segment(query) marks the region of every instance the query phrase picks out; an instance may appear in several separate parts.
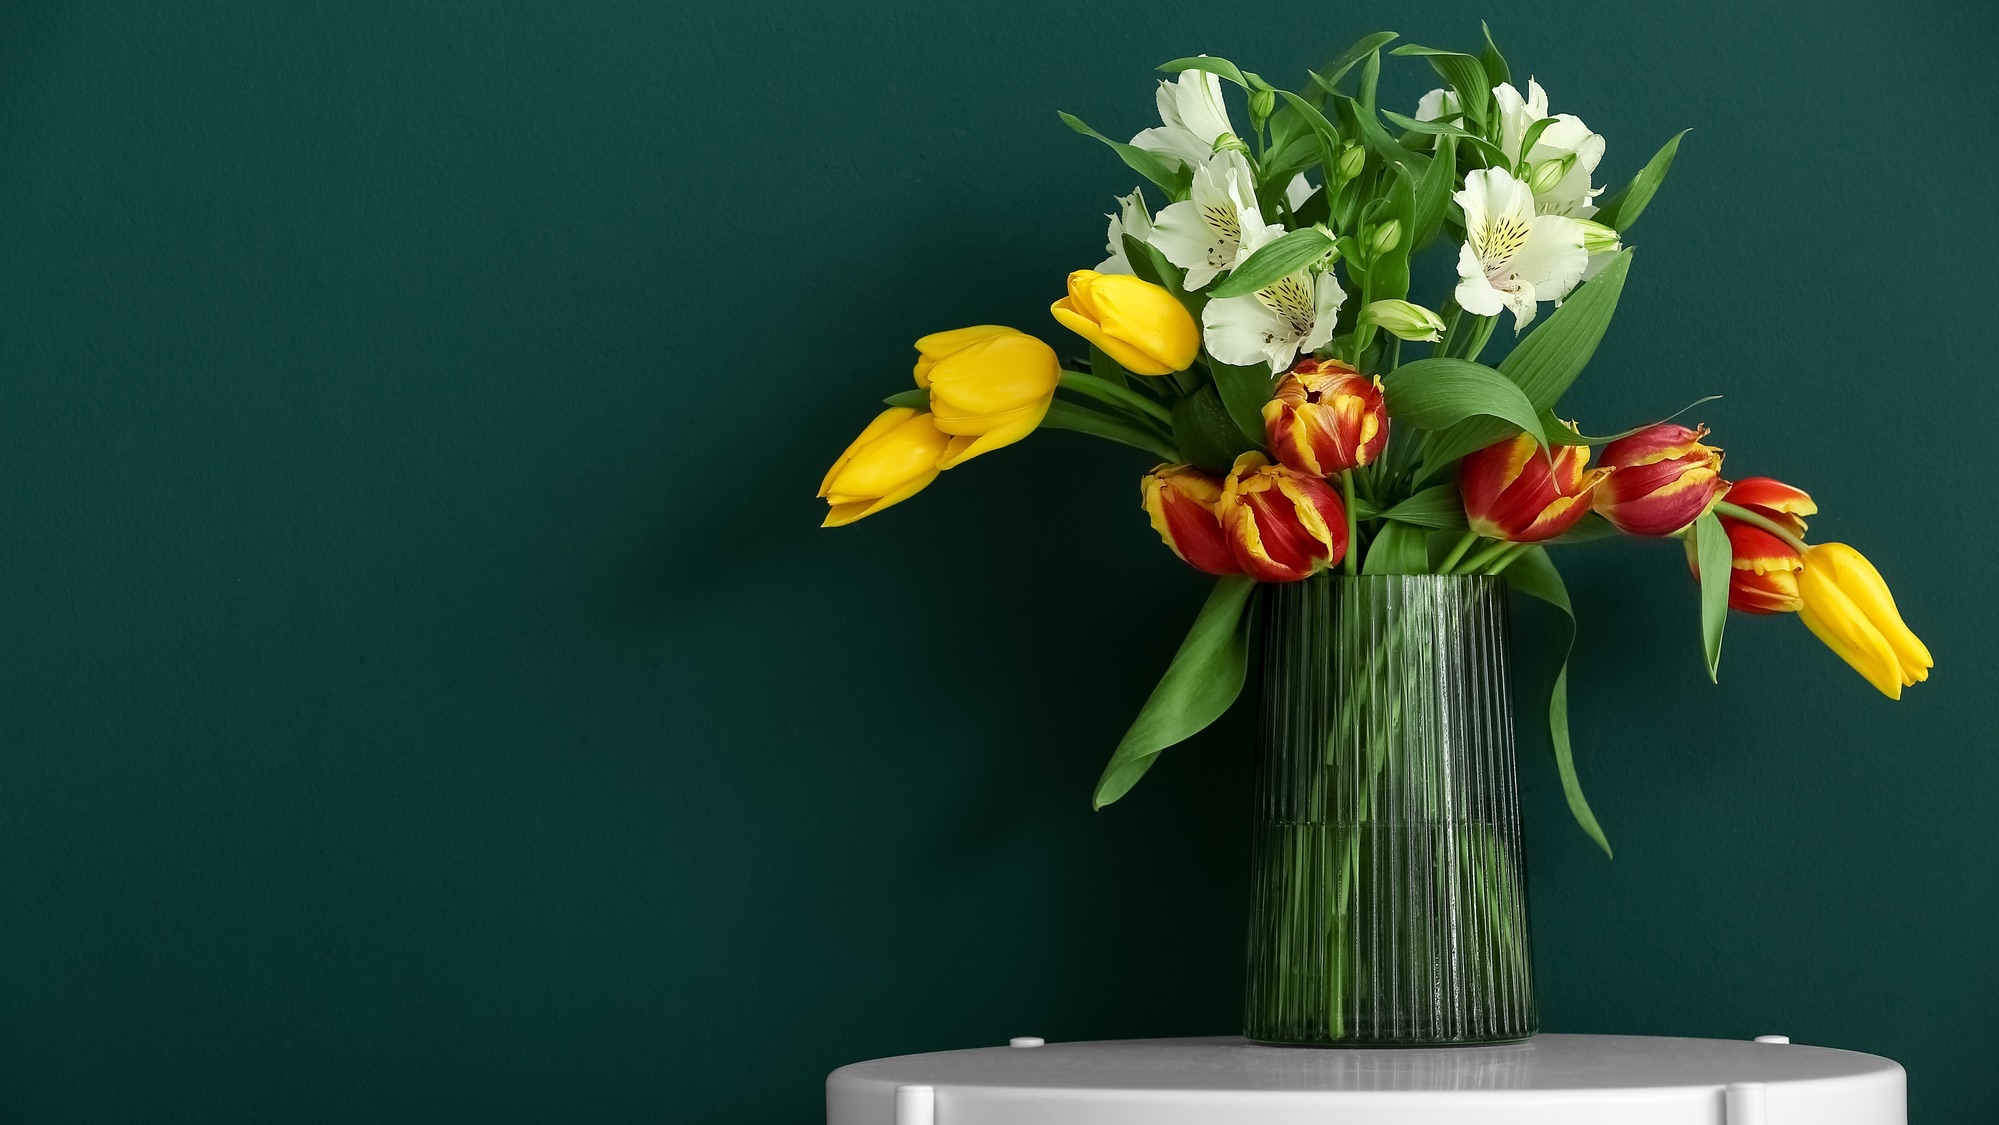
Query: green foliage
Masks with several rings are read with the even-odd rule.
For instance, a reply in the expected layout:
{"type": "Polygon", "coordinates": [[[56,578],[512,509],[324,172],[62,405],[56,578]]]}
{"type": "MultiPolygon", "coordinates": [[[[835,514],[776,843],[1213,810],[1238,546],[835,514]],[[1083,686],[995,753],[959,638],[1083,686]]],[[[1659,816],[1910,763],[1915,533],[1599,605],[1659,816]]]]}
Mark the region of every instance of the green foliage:
{"type": "Polygon", "coordinates": [[[1469,361],[1439,357],[1415,361],[1399,368],[1383,381],[1390,418],[1425,430],[1449,432],[1473,419],[1490,422],[1499,427],[1502,435],[1524,431],[1546,445],[1538,412],[1522,388],[1498,371],[1469,361]]]}
{"type": "Polygon", "coordinates": [[[1039,428],[1065,430],[1086,434],[1128,446],[1145,452],[1162,461],[1175,462],[1180,460],[1178,452],[1170,443],[1149,427],[1066,400],[1058,398],[1052,402],[1039,428]]]}
{"type": "Polygon", "coordinates": [[[1132,169],[1176,199],[1185,196],[1191,173],[1168,162],[1154,153],[1106,137],[1073,115],[1058,111],[1059,118],[1077,133],[1098,140],[1111,148],[1132,169]]]}
{"type": "Polygon", "coordinates": [[[1425,58],[1436,72],[1457,94],[1468,121],[1481,135],[1491,116],[1492,85],[1479,58],[1459,52],[1441,50],[1410,44],[1393,49],[1392,53],[1399,56],[1419,56],[1425,58]]]}
{"type": "MultiPolygon", "coordinates": [[[[1382,526],[1369,546],[1362,570],[1364,574],[1420,574],[1429,572],[1428,536],[1424,529],[1407,523],[1389,522],[1382,526]]],[[[1359,550],[1359,544],[1350,544],[1349,550],[1359,550]]]]}
{"type": "Polygon", "coordinates": [[[1324,257],[1334,249],[1334,238],[1323,231],[1309,227],[1289,232],[1261,246],[1226,278],[1209,291],[1210,298],[1225,298],[1250,294],[1302,269],[1324,257]]]}
{"type": "Polygon", "coordinates": [[[1560,646],[1562,656],[1551,692],[1548,715],[1551,741],[1564,794],[1572,815],[1584,832],[1610,857],[1612,850],[1582,791],[1575,767],[1570,739],[1567,700],[1567,669],[1575,633],[1574,611],[1563,581],[1544,547],[1536,545],[1523,550],[1504,575],[1514,590],[1553,605],[1562,615],[1565,634],[1560,646]]]}
{"type": "Polygon", "coordinates": [[[1213,376],[1214,384],[1227,411],[1251,446],[1260,449],[1264,447],[1265,426],[1261,416],[1263,407],[1270,399],[1274,389],[1275,378],[1267,366],[1234,366],[1211,359],[1207,361],[1213,376]]]}
{"type": "Polygon", "coordinates": [[[1246,89],[1250,88],[1251,84],[1240,69],[1233,63],[1225,59],[1213,56],[1196,56],[1176,59],[1161,65],[1156,69],[1163,73],[1178,74],[1188,70],[1203,71],[1214,74],[1246,89]]]}
{"type": "Polygon", "coordinates": [[[1382,513],[1382,518],[1419,527],[1462,532],[1468,525],[1456,482],[1447,482],[1421,490],[1395,504],[1382,513]]]}
{"type": "Polygon", "coordinates": [[[1245,436],[1222,403],[1215,385],[1209,384],[1179,401],[1172,410],[1174,440],[1179,448],[1182,460],[1204,470],[1218,474],[1227,472],[1238,455],[1255,447],[1245,436]]]}
{"type": "Polygon", "coordinates": [[[1628,185],[1602,204],[1594,219],[1621,232],[1629,229],[1642,213],[1663,181],[1675,157],[1681,140],[1689,130],[1684,130],[1666,143],[1647,163],[1628,185]]]}
{"type": "Polygon", "coordinates": [[[1703,648],[1711,681],[1718,682],[1718,668],[1728,608],[1728,596],[1732,573],[1732,550],[1726,531],[1715,514],[1710,511],[1699,517],[1688,531],[1693,540],[1699,571],[1702,637],[1703,648]]]}
{"type": "Polygon", "coordinates": [[[893,407],[913,408],[921,410],[929,410],[929,392],[922,388],[914,388],[885,397],[882,401],[887,405],[893,407]]]}

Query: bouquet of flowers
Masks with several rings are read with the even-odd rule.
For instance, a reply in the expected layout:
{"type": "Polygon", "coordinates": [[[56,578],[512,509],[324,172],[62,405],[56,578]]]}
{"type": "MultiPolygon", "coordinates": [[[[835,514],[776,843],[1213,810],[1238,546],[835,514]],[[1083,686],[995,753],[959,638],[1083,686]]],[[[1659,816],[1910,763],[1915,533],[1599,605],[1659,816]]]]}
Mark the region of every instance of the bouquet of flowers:
{"type": "MultiPolygon", "coordinates": [[[[1204,728],[1232,704],[1245,678],[1251,598],[1263,584],[1298,583],[1320,573],[1503,575],[1514,590],[1571,611],[1549,548],[1616,534],[1680,541],[1695,579],[1707,668],[1715,675],[1727,612],[1797,615],[1811,632],[1889,698],[1927,677],[1933,659],[1903,621],[1879,573],[1849,545],[1806,541],[1812,496],[1768,476],[1728,481],[1706,427],[1668,420],[1587,437],[1558,407],[1609,326],[1633,257],[1625,242],[1670,169],[1681,137],[1673,137],[1616,193],[1596,185],[1607,142],[1571,113],[1550,114],[1548,94],[1532,79],[1519,86],[1488,32],[1477,54],[1403,45],[1387,53],[1427,63],[1442,81],[1404,115],[1376,103],[1387,32],[1363,38],[1292,92],[1216,56],[1181,57],[1160,67],[1159,124],[1119,143],[1063,113],[1070,128],[1101,141],[1148,183],[1119,198],[1102,263],[1071,273],[1051,315],[1083,341],[1067,361],[1040,338],[990,324],[920,338],[913,380],[837,459],[821,485],[829,526],[846,525],[908,499],[946,471],[1047,428],[1077,431],[1137,449],[1157,463],[1139,479],[1143,507],[1161,541],[1184,562],[1218,579],[1187,638],[1112,757],[1094,796],[1098,808],[1126,793],[1163,749],[1204,728]],[[1481,361],[1503,320],[1516,342],[1495,365],[1481,361]],[[1412,262],[1436,275],[1412,291],[1412,262]]],[[[1559,770],[1572,811],[1594,840],[1605,839],[1580,792],[1569,749],[1565,668],[1547,711],[1559,770]]]]}

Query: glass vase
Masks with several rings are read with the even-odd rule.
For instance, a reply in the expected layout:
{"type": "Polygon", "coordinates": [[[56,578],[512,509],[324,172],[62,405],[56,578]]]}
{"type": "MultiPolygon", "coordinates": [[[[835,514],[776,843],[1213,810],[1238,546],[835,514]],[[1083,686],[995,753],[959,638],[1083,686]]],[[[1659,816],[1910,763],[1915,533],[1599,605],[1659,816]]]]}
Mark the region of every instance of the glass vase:
{"type": "Polygon", "coordinates": [[[1536,1032],[1507,660],[1508,628],[1504,579],[1484,576],[1387,575],[1350,577],[1329,573],[1263,589],[1263,654],[1245,1022],[1245,1036],[1264,1043],[1335,1046],[1428,1046],[1518,1041],[1536,1032]]]}

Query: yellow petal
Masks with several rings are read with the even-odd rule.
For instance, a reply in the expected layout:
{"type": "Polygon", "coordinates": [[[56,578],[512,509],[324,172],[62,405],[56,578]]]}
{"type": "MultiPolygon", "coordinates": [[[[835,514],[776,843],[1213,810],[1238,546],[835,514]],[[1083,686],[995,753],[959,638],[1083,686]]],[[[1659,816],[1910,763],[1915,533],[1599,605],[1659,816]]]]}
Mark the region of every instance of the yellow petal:
{"type": "Polygon", "coordinates": [[[939,471],[934,468],[924,474],[905,482],[881,497],[867,501],[854,501],[832,505],[821,527],[843,526],[892,506],[913,495],[929,485],[939,475],[939,471]]]}
{"type": "Polygon", "coordinates": [[[1150,371],[1126,366],[1135,373],[1164,374],[1188,368],[1198,353],[1201,331],[1184,305],[1166,289],[1131,275],[1109,275],[1097,278],[1091,287],[1091,297],[1104,333],[1146,355],[1150,371]]]}
{"type": "Polygon", "coordinates": [[[978,325],[925,335],[914,343],[919,356],[914,368],[915,381],[918,388],[927,388],[929,384],[929,371],[938,360],[974,343],[1016,330],[1005,326],[993,325],[978,325]]]}
{"type": "Polygon", "coordinates": [[[1047,413],[1048,406],[1044,403],[1030,412],[1017,417],[1005,424],[985,431],[970,439],[964,436],[954,436],[937,464],[940,469],[951,469],[973,458],[1023,439],[1035,430],[1047,413]]]}
{"type": "Polygon", "coordinates": [[[1812,545],[1807,551],[1808,565],[1823,568],[1888,642],[1895,652],[1904,683],[1924,681],[1934,662],[1928,650],[1903,621],[1886,584],[1875,567],[1855,549],[1842,543],[1812,545]]]}
{"type": "Polygon", "coordinates": [[[916,409],[905,407],[891,407],[877,415],[838,457],[823,479],[818,495],[821,499],[828,495],[835,480],[862,447],[877,437],[917,414],[916,409]]]}
{"type": "Polygon", "coordinates": [[[932,416],[910,410],[909,415],[861,445],[825,486],[824,495],[835,504],[866,498],[889,496],[909,482],[934,471],[948,444],[948,439],[936,426],[932,416]]]}
{"type": "Polygon", "coordinates": [[[1020,333],[1010,333],[975,342],[938,360],[929,371],[932,408],[949,433],[984,432],[949,427],[948,421],[1000,415],[1044,405],[1052,398],[1060,377],[1060,362],[1052,348],[1036,338],[1020,333]]]}
{"type": "Polygon", "coordinates": [[[1146,375],[1162,375],[1170,373],[1145,353],[1105,333],[1098,324],[1078,311],[1071,299],[1066,297],[1052,304],[1050,312],[1058,322],[1096,346],[1117,363],[1133,374],[1146,375]]]}
{"type": "Polygon", "coordinates": [[[1892,699],[1899,699],[1904,685],[1900,665],[1887,639],[1869,622],[1861,608],[1841,590],[1826,567],[1812,565],[1809,557],[1797,583],[1802,603],[1799,615],[1811,632],[1880,691],[1892,699]]]}

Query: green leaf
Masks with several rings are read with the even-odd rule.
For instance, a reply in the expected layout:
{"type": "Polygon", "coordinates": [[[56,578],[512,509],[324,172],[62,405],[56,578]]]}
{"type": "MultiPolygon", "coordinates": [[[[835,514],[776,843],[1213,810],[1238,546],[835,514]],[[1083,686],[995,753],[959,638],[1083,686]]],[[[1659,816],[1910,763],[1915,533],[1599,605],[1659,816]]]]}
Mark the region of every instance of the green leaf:
{"type": "Polygon", "coordinates": [[[1385,519],[1420,527],[1461,532],[1469,527],[1456,482],[1446,482],[1419,491],[1387,509],[1381,516],[1385,519]]]}
{"type": "Polygon", "coordinates": [[[1701,617],[1703,646],[1711,681],[1718,682],[1718,668],[1728,608],[1728,596],[1732,573],[1732,549],[1727,535],[1717,516],[1711,510],[1696,519],[1687,533],[1693,538],[1700,575],[1701,617]]]}
{"type": "Polygon", "coordinates": [[[1489,419],[1505,433],[1524,431],[1545,445],[1539,414],[1521,388],[1498,371],[1470,361],[1435,357],[1404,364],[1384,379],[1386,405],[1392,419],[1435,433],[1450,430],[1471,418],[1489,419]]]}
{"type": "Polygon", "coordinates": [[[1588,436],[1578,434],[1567,421],[1560,419],[1553,410],[1544,411],[1542,417],[1544,429],[1553,445],[1599,445],[1617,441],[1659,424],[1670,421],[1707,402],[1721,399],[1720,395],[1710,395],[1697,400],[1660,420],[1610,435],[1588,436]]]}
{"type": "Polygon", "coordinates": [[[1181,57],[1156,67],[1160,73],[1176,74],[1189,70],[1205,71],[1226,79],[1246,89],[1251,85],[1239,68],[1229,60],[1212,56],[1181,57]]]}
{"type": "Polygon", "coordinates": [[[1098,132],[1073,115],[1058,111],[1058,116],[1077,133],[1096,139],[1113,149],[1126,165],[1176,198],[1185,194],[1191,176],[1189,172],[1172,164],[1155,154],[1123,142],[1116,141],[1098,132]]]}
{"type": "Polygon", "coordinates": [[[1173,435],[1185,462],[1213,473],[1227,473],[1238,455],[1252,448],[1222,403],[1214,384],[1203,385],[1195,394],[1181,399],[1173,408],[1173,435]]]}
{"type": "Polygon", "coordinates": [[[1457,92],[1460,102],[1472,123],[1482,131],[1487,119],[1493,83],[1489,80],[1479,58],[1459,52],[1434,49],[1408,43],[1390,52],[1399,56],[1418,56],[1426,58],[1437,74],[1457,92]]]}
{"type": "Polygon", "coordinates": [[[1275,378],[1268,366],[1238,366],[1222,363],[1210,357],[1208,361],[1214,384],[1226,409],[1252,448],[1262,449],[1265,443],[1265,426],[1262,416],[1263,405],[1271,399],[1275,378]]]}
{"type": "Polygon", "coordinates": [[[1447,214],[1456,180],[1456,139],[1442,136],[1438,141],[1435,154],[1425,175],[1415,189],[1410,251],[1412,255],[1427,246],[1437,235],[1447,214]]]}
{"type": "Polygon", "coordinates": [[[1099,810],[1120,798],[1143,776],[1161,751],[1201,731],[1224,713],[1240,694],[1246,673],[1250,619],[1247,608],[1256,583],[1243,575],[1220,577],[1172,661],[1117,747],[1096,787],[1092,804],[1099,810]]]}
{"type": "Polygon", "coordinates": [[[1093,343],[1089,349],[1089,361],[1090,373],[1122,387],[1129,387],[1131,378],[1130,373],[1093,343]]]}
{"type": "MultiPolygon", "coordinates": [[[[1550,116],[1533,122],[1523,133],[1519,149],[1521,161],[1524,163],[1544,132],[1560,119],[1550,116]]],[[[1504,166],[1504,152],[1501,151],[1501,166],[1504,166]]]]}
{"type": "Polygon", "coordinates": [[[1428,157],[1405,150],[1381,125],[1373,111],[1363,109],[1360,103],[1344,95],[1335,95],[1344,109],[1343,115],[1351,120],[1362,141],[1388,164],[1407,168],[1411,174],[1420,179],[1427,170],[1430,162],[1428,157]]]}
{"type": "Polygon", "coordinates": [[[1584,797],[1575,768],[1569,732],[1567,697],[1567,668],[1575,634],[1575,618],[1565,585],[1544,547],[1537,545],[1522,551],[1505,573],[1505,579],[1514,590],[1556,606],[1563,616],[1565,636],[1561,644],[1562,658],[1550,695],[1549,720],[1551,740],[1564,793],[1572,815],[1584,832],[1610,857],[1612,850],[1603,831],[1584,797]]]}
{"type": "Polygon", "coordinates": [[[1397,168],[1373,218],[1378,224],[1393,220],[1400,225],[1402,233],[1395,246],[1367,263],[1365,271],[1366,293],[1369,301],[1404,298],[1408,295],[1410,279],[1409,263],[1415,219],[1414,187],[1418,178],[1405,168],[1397,168]]]}
{"type": "Polygon", "coordinates": [[[1314,85],[1327,92],[1337,92],[1336,85],[1352,67],[1398,37],[1397,33],[1387,32],[1377,32],[1360,39],[1313,74],[1314,85]]]}
{"type": "Polygon", "coordinates": [[[927,389],[917,388],[896,393],[883,399],[884,404],[895,407],[915,408],[921,410],[929,410],[929,394],[927,389]]]}
{"type": "Polygon", "coordinates": [[[1308,127],[1318,142],[1329,201],[1337,183],[1337,160],[1342,145],[1338,131],[1317,107],[1300,95],[1281,89],[1278,94],[1308,127]]]}
{"type": "Polygon", "coordinates": [[[1504,57],[1495,45],[1487,25],[1481,20],[1482,31],[1485,45],[1480,57],[1482,65],[1490,81],[1495,85],[1510,83],[1510,69],[1504,57]]]}
{"type": "Polygon", "coordinates": [[[1651,159],[1629,184],[1603,205],[1592,219],[1621,232],[1627,230],[1638,219],[1663,181],[1675,157],[1681,140],[1690,130],[1684,130],[1666,143],[1651,159]]]}
{"type": "Polygon", "coordinates": [[[1598,513],[1588,512],[1566,532],[1550,540],[1551,544],[1563,545],[1589,542],[1618,536],[1622,533],[1598,513]]]}
{"type": "MultiPolygon", "coordinates": [[[[1410,524],[1390,522],[1380,528],[1369,547],[1362,570],[1363,574],[1423,574],[1429,572],[1428,535],[1424,529],[1410,524]]],[[[1350,544],[1348,549],[1354,549],[1356,545],[1350,544]]]]}
{"type": "Polygon", "coordinates": [[[1164,462],[1180,462],[1180,456],[1168,441],[1149,428],[1093,410],[1073,402],[1058,398],[1053,401],[1039,428],[1066,430],[1086,434],[1119,443],[1143,451],[1164,462]]]}
{"type": "MultiPolygon", "coordinates": [[[[1498,370],[1521,388],[1534,408],[1538,419],[1541,411],[1552,409],[1590,360],[1614,313],[1627,274],[1632,251],[1626,249],[1593,280],[1575,291],[1568,301],[1523,340],[1500,364],[1498,370]]],[[[1422,477],[1463,455],[1507,437],[1516,428],[1489,418],[1471,419],[1433,437],[1426,448],[1422,477]]]]}
{"type": "Polygon", "coordinates": [[[1211,299],[1232,297],[1250,294],[1315,262],[1334,247],[1334,237],[1314,227],[1291,231],[1259,247],[1223,281],[1208,292],[1211,299]]]}
{"type": "Polygon", "coordinates": [[[1423,121],[1391,111],[1381,110],[1382,116],[1409,132],[1425,135],[1454,138],[1465,141],[1477,147],[1490,165],[1504,167],[1507,163],[1504,151],[1496,145],[1457,126],[1441,121],[1423,121]]]}

